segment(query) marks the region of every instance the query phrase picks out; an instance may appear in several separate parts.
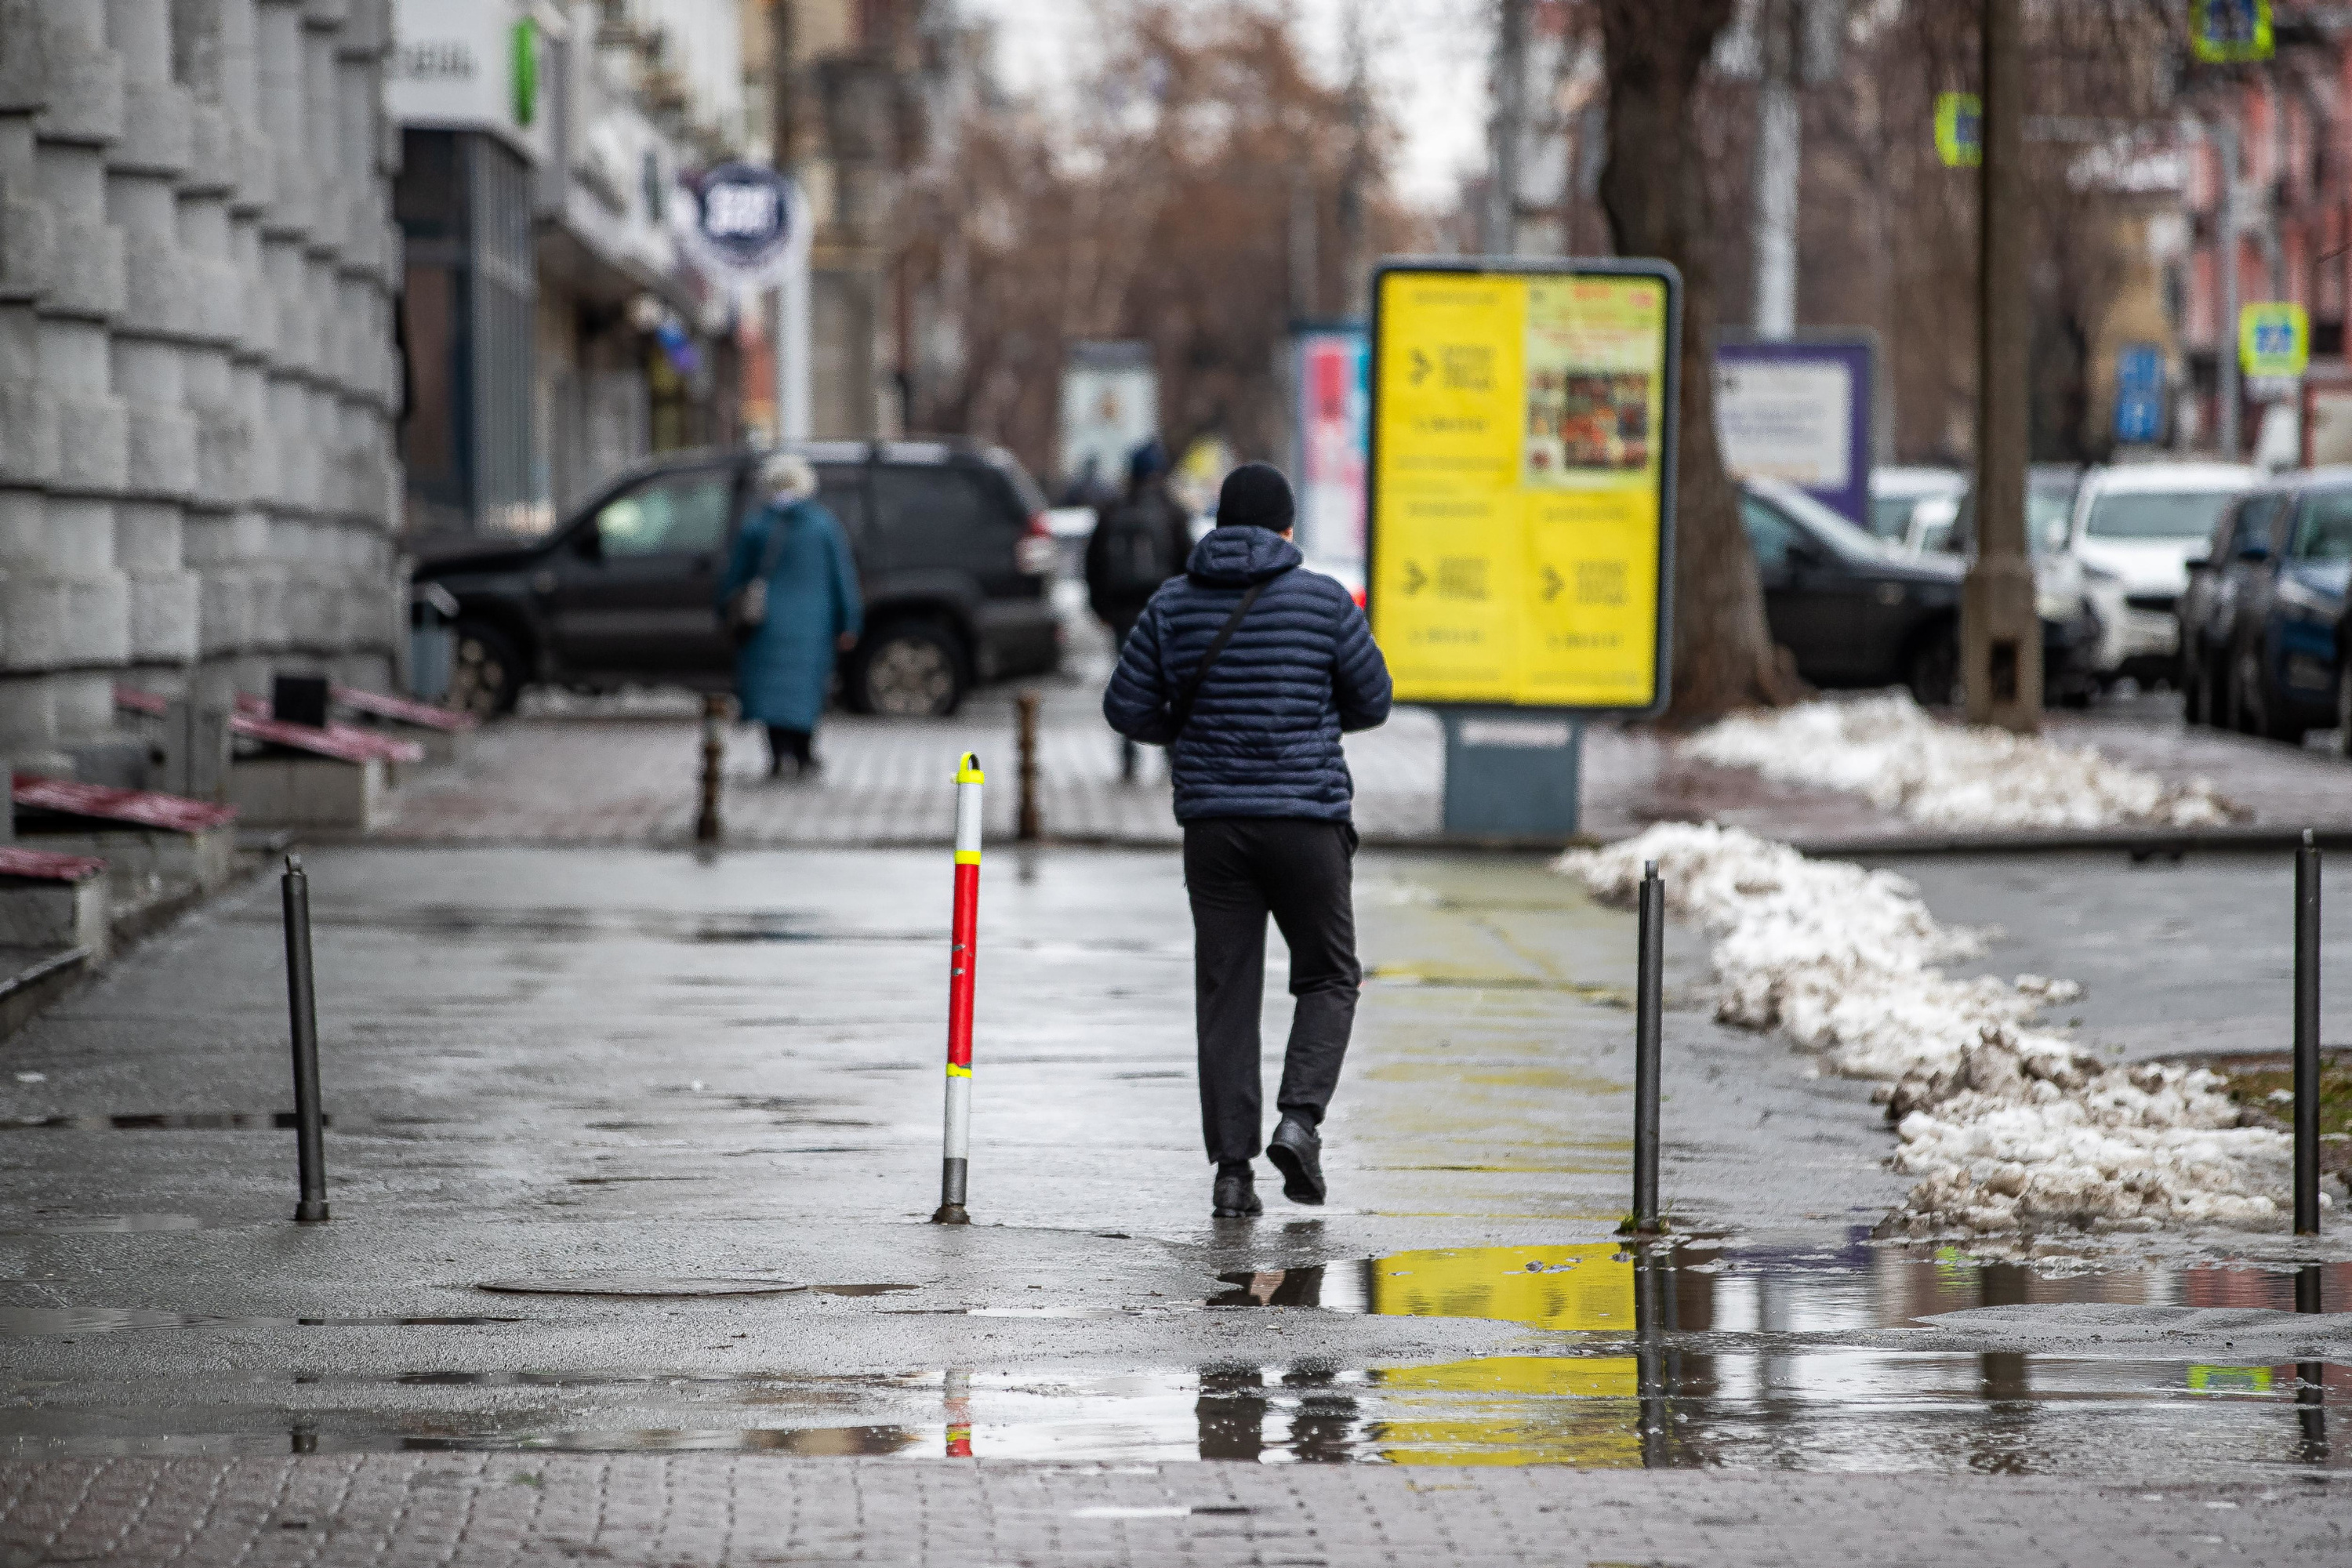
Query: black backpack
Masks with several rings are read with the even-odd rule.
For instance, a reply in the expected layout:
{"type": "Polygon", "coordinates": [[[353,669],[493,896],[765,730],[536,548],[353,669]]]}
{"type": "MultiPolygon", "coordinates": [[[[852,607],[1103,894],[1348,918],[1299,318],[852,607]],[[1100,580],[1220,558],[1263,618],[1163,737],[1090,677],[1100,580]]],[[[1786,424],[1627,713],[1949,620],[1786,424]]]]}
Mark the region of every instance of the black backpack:
{"type": "Polygon", "coordinates": [[[1098,551],[1102,580],[1090,585],[1099,597],[1114,601],[1148,599],[1164,581],[1182,571],[1182,563],[1168,561],[1169,526],[1158,508],[1132,499],[1108,510],[1097,526],[1103,535],[1098,551]]]}

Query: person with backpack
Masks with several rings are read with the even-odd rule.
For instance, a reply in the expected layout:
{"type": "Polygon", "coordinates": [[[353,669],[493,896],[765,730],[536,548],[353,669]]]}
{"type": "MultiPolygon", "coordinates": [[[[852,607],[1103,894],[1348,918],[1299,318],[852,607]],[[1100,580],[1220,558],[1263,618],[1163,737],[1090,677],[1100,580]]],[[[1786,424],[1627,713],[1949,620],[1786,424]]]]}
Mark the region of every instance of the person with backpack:
{"type": "MultiPolygon", "coordinates": [[[[1085,563],[1090,606],[1112,633],[1115,646],[1121,648],[1146,604],[1161,584],[1182,572],[1192,547],[1187,510],[1169,491],[1167,454],[1157,439],[1139,446],[1129,457],[1128,492],[1119,500],[1100,510],[1087,543],[1085,563]]],[[[1121,778],[1133,780],[1138,761],[1135,742],[1121,738],[1121,778]]]]}
{"type": "Polygon", "coordinates": [[[1192,552],[1183,574],[1154,593],[1129,634],[1103,700],[1105,718],[1127,738],[1168,748],[1195,939],[1196,1026],[1204,1142],[1214,1167],[1213,1215],[1228,1219],[1259,1214],[1252,1162],[1261,1151],[1260,1025],[1266,920],[1270,913],[1290,949],[1294,1013],[1276,1101],[1280,1122],[1263,1148],[1294,1202],[1318,1205],[1326,1198],[1319,1131],[1349,1043],[1361,973],[1355,951],[1351,892],[1352,786],[1340,736],[1383,723],[1391,709],[1391,679],[1363,612],[1337,581],[1306,570],[1291,537],[1296,507],[1287,479],[1270,464],[1248,463],[1223,480],[1215,527],[1192,552]]]}
{"type": "Polygon", "coordinates": [[[736,540],[717,596],[721,617],[737,644],[736,689],[741,717],[765,725],[770,749],[770,777],[781,776],[789,759],[798,778],[814,777],[821,764],[813,751],[813,736],[830,695],[835,654],[854,647],[862,627],[862,598],[855,559],[838,521],[815,498],[819,480],[805,457],[779,451],[763,458],[753,481],[769,500],[747,521],[736,540]]]}

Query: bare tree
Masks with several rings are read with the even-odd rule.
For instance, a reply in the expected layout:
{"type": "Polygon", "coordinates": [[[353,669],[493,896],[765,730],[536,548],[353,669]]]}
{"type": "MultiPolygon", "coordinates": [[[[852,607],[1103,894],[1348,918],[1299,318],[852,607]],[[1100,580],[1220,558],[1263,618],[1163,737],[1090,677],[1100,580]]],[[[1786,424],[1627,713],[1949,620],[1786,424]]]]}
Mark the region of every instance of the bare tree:
{"type": "Polygon", "coordinates": [[[1735,0],[1596,0],[1602,32],[1609,91],[1609,156],[1601,178],[1601,197],[1619,254],[1664,258],[1682,270],[1684,284],[1679,405],[1680,437],[1674,593],[1674,688],[1667,719],[1677,723],[1701,722],[1738,707],[1791,701],[1801,690],[1787,656],[1775,648],[1767,627],[1757,568],[1720,455],[1715,419],[1713,353],[1719,315],[1714,256],[1713,200],[1697,115],[1700,79],[1721,32],[1732,18],[1735,0]]]}

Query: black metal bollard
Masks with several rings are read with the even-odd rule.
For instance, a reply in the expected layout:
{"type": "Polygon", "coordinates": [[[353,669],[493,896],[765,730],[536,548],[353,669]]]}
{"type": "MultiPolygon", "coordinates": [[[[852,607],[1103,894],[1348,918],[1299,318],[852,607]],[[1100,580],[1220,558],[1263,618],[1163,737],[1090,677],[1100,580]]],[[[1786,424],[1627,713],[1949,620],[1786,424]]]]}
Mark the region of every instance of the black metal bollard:
{"type": "Polygon", "coordinates": [[[1026,843],[1042,837],[1042,823],[1037,790],[1037,755],[1040,697],[1034,689],[1021,691],[1017,700],[1018,781],[1019,787],[1016,838],[1026,843]]]}
{"type": "Polygon", "coordinates": [[[1664,893],[1655,861],[1646,862],[1640,889],[1636,1011],[1635,1118],[1633,1230],[1654,1234],[1663,1228],[1659,1215],[1659,1165],[1664,893]]]}
{"type": "Polygon", "coordinates": [[[2294,1233],[2317,1236],[2321,1229],[2319,1142],[2320,1096],[2320,1010],[2321,860],[2313,832],[2306,829],[2296,855],[2294,1025],[2294,1233]]]}
{"type": "Polygon", "coordinates": [[[299,1196],[295,1219],[304,1223],[324,1222],[330,1217],[325,1191],[323,1144],[310,925],[307,876],[298,856],[288,855],[281,881],[296,1110],[299,1196]]]}
{"type": "Polygon", "coordinates": [[[716,844],[722,837],[720,807],[725,742],[723,726],[728,711],[728,697],[709,693],[704,698],[701,733],[701,765],[699,805],[696,826],[696,841],[701,844],[716,844]]]}

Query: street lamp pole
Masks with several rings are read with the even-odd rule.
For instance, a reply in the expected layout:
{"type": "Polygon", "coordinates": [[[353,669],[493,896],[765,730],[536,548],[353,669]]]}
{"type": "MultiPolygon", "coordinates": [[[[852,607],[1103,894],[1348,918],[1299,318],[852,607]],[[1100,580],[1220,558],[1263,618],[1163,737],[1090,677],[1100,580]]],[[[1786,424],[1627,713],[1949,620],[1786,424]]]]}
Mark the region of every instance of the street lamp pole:
{"type": "Polygon", "coordinates": [[[2023,90],[2021,0],[1982,0],[1982,156],[1979,174],[1979,369],[1975,500],[1976,552],[1963,588],[1961,620],[1962,666],[1968,721],[2031,734],[2040,730],[2042,689],[2042,642],[2024,519],[2028,434],[2028,327],[2021,168],[2023,90]]]}

